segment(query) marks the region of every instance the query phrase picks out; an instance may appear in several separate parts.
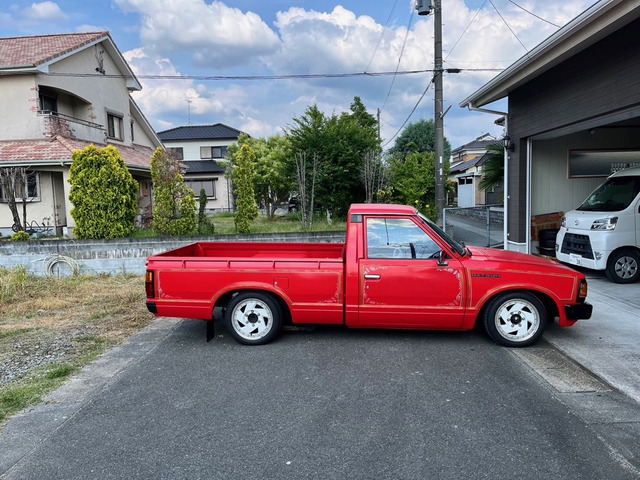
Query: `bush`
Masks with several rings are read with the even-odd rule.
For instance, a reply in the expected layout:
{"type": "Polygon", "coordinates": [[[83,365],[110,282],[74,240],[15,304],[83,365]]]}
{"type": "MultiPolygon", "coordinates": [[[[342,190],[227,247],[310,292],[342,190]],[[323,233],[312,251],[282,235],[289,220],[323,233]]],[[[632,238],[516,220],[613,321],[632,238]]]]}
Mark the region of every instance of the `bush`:
{"type": "Polygon", "coordinates": [[[180,172],[180,164],[177,160],[170,158],[162,148],[158,148],[154,153],[151,160],[151,170],[154,192],[153,228],[158,234],[176,236],[192,234],[197,228],[196,205],[195,194],[185,183],[180,172]]]}
{"type": "Polygon", "coordinates": [[[199,199],[198,224],[198,233],[201,235],[209,235],[214,233],[214,226],[210,219],[206,216],[205,212],[207,200],[205,189],[201,189],[199,199]]]}
{"type": "Polygon", "coordinates": [[[101,150],[91,145],[81,151],[75,151],[72,156],[73,161],[70,171],[70,200],[73,205],[71,212],[76,224],[73,235],[79,238],[110,239],[130,236],[134,230],[134,224],[137,207],[138,185],[125,165],[117,149],[111,145],[101,150]]]}
{"type": "Polygon", "coordinates": [[[21,231],[14,233],[10,238],[14,241],[27,241],[31,238],[29,234],[25,231],[21,231]]]}

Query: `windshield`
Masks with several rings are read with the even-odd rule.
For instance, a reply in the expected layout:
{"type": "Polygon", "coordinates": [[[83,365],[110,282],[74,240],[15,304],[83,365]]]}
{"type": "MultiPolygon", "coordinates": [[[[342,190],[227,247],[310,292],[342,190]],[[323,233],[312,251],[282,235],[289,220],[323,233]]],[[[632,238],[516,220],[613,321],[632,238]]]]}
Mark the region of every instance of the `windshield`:
{"type": "Polygon", "coordinates": [[[448,234],[433,222],[429,219],[420,213],[418,213],[419,218],[429,226],[433,230],[444,240],[450,245],[452,249],[456,251],[458,254],[463,256],[467,253],[464,245],[454,239],[448,234]]]}
{"type": "Polygon", "coordinates": [[[614,212],[623,210],[628,207],[640,191],[640,177],[632,176],[609,178],[593,192],[577,210],[582,211],[591,211],[614,212]]]}

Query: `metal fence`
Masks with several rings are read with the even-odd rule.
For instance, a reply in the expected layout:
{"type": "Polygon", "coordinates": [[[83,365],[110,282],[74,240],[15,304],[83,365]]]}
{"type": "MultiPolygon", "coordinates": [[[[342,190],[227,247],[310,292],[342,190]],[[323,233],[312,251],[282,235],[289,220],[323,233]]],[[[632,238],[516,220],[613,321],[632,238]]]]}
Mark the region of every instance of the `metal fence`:
{"type": "Polygon", "coordinates": [[[504,208],[500,205],[485,205],[474,207],[446,208],[443,211],[443,227],[445,231],[451,235],[457,240],[463,242],[467,245],[489,247],[499,247],[503,246],[504,238],[504,208]]]}

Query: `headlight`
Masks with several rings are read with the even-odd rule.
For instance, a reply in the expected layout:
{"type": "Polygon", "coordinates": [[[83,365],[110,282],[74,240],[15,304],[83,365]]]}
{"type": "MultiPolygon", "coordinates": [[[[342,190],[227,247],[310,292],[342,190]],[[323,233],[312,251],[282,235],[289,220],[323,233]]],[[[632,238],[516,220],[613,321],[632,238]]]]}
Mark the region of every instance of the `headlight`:
{"type": "Polygon", "coordinates": [[[593,222],[591,226],[591,230],[614,230],[618,221],[618,217],[608,218],[598,219],[593,222]]]}
{"type": "Polygon", "coordinates": [[[567,217],[563,216],[561,222],[561,227],[566,227],[566,218],[567,217]]]}

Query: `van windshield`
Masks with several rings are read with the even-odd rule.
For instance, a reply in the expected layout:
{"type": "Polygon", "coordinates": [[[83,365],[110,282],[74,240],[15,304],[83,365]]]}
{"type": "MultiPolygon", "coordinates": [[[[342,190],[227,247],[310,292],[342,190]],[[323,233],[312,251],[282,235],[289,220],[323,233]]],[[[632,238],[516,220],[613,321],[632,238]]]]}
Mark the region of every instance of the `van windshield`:
{"type": "Polygon", "coordinates": [[[577,210],[582,211],[597,211],[610,212],[621,211],[628,207],[640,191],[640,177],[634,176],[622,176],[609,178],[593,192],[577,210]]]}

